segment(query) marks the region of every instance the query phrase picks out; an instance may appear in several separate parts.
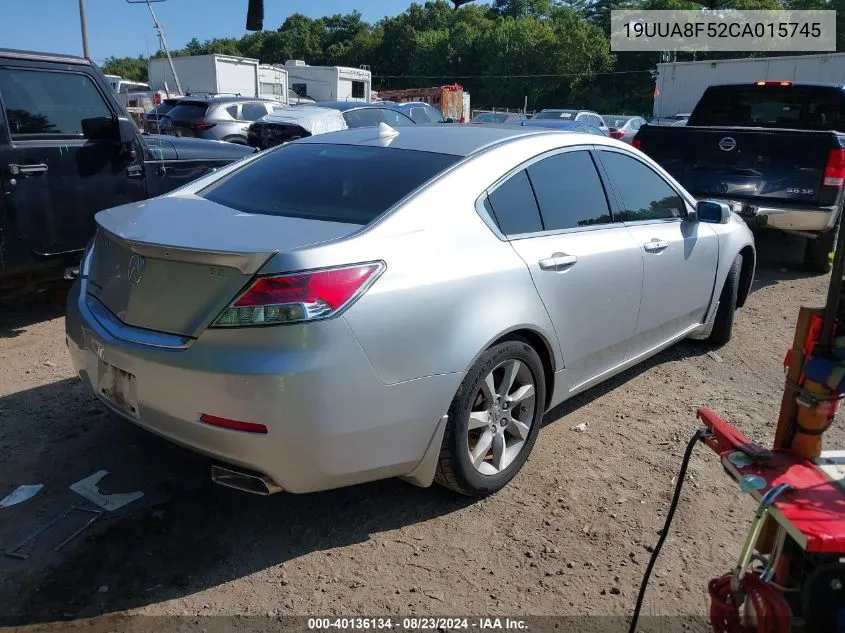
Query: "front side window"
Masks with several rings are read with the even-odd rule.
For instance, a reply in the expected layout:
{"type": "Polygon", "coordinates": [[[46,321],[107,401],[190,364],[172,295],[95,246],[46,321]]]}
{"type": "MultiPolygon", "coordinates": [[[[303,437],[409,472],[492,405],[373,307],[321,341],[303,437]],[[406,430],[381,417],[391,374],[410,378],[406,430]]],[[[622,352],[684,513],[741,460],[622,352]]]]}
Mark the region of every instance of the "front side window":
{"type": "Polygon", "coordinates": [[[592,159],[587,151],[581,150],[557,154],[533,164],[527,169],[539,206],[545,230],[557,230],[584,227],[611,223],[612,221],[604,189],[592,159]]]}
{"type": "Polygon", "coordinates": [[[543,227],[534,194],[526,170],[521,170],[499,186],[488,195],[484,202],[485,209],[498,226],[504,235],[515,235],[542,231],[543,227]]]}
{"type": "Polygon", "coordinates": [[[604,151],[600,152],[602,162],[612,185],[619,198],[623,208],[619,219],[623,221],[638,221],[679,218],[683,217],[685,206],[683,200],[665,180],[650,168],[638,160],[620,153],[604,151]]]}
{"type": "Polygon", "coordinates": [[[415,123],[429,123],[428,118],[425,111],[423,107],[415,107],[410,109],[407,113],[410,117],[415,123]]]}
{"type": "Polygon", "coordinates": [[[381,116],[383,121],[392,127],[401,126],[413,125],[414,121],[407,116],[400,112],[385,108],[380,108],[381,116]]]}
{"type": "Polygon", "coordinates": [[[379,108],[363,108],[362,109],[350,110],[343,113],[343,116],[349,128],[369,127],[378,126],[383,119],[379,108]]]}
{"type": "Polygon", "coordinates": [[[445,118],[441,112],[437,109],[431,106],[425,106],[424,111],[427,115],[428,121],[432,123],[441,123],[445,122],[445,118]]]}
{"type": "Polygon", "coordinates": [[[83,121],[91,119],[113,118],[113,114],[92,80],[86,74],[12,69],[0,69],[0,89],[12,138],[22,139],[43,136],[83,136],[83,121]]]}

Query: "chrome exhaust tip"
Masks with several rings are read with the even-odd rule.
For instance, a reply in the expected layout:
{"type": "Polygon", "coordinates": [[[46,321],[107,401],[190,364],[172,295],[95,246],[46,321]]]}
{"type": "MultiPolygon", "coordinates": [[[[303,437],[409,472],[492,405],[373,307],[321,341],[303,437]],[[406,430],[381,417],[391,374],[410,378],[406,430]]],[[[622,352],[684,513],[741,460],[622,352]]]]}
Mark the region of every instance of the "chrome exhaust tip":
{"type": "Polygon", "coordinates": [[[282,491],[281,487],[265,475],[235,468],[235,467],[212,464],[211,469],[211,479],[214,483],[241,491],[264,496],[274,494],[282,491]]]}

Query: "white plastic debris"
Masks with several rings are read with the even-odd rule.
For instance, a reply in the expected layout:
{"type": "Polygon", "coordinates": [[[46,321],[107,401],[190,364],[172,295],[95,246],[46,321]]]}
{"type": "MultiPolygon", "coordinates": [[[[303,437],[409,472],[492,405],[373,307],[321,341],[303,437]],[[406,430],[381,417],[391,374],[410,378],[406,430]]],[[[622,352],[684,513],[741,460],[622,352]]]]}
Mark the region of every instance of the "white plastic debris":
{"type": "Polygon", "coordinates": [[[101,470],[84,479],[77,482],[71,485],[70,489],[107,511],[114,511],[144,496],[144,492],[138,491],[128,493],[104,495],[100,493],[97,484],[108,474],[108,470],[101,470]]]}
{"type": "Polygon", "coordinates": [[[34,485],[21,485],[15,490],[0,501],[0,507],[9,507],[23,502],[35,496],[44,486],[43,484],[38,484],[34,485]]]}
{"type": "Polygon", "coordinates": [[[577,432],[585,432],[587,428],[587,424],[585,423],[581,423],[577,425],[570,428],[573,430],[577,432]]]}

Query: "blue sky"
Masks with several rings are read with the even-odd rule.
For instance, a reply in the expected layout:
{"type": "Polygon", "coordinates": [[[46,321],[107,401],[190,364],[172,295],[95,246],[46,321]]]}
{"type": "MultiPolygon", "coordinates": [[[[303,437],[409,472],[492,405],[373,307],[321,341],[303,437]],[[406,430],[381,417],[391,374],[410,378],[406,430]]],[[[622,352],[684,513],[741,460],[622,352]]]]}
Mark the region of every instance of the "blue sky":
{"type": "MultiPolygon", "coordinates": [[[[2,0],[2,19],[0,23],[0,43],[1,47],[81,55],[82,49],[79,20],[78,0],[2,0]]],[[[86,0],[91,57],[100,64],[108,56],[133,56],[157,51],[158,44],[152,21],[145,4],[131,5],[122,0],[86,0]]],[[[246,0],[168,0],[152,4],[163,27],[169,48],[181,48],[193,37],[203,40],[218,37],[239,37],[245,34],[246,0]]],[[[411,4],[411,0],[265,0],[265,28],[276,29],[290,13],[298,12],[314,17],[360,10],[365,20],[372,22],[385,16],[399,14],[411,4]]]]}

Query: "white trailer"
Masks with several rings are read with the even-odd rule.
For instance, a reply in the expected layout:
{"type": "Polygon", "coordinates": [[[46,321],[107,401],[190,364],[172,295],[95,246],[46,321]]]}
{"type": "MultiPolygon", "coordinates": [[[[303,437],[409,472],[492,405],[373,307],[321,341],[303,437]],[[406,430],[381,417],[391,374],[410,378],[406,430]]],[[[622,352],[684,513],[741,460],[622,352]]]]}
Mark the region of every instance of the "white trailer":
{"type": "Polygon", "coordinates": [[[658,64],[653,113],[655,117],[668,118],[680,113],[690,113],[706,89],[710,85],[759,81],[783,81],[845,84],[845,53],[832,53],[794,56],[667,63],[658,64]]]}
{"type": "Polygon", "coordinates": [[[283,67],[287,70],[292,91],[301,97],[308,97],[317,101],[352,101],[371,102],[372,76],[370,71],[364,68],[355,68],[331,66],[310,66],[300,60],[288,60],[283,67]]]}
{"type": "MultiPolygon", "coordinates": [[[[254,59],[215,54],[210,55],[173,57],[172,60],[183,91],[187,94],[205,93],[232,94],[255,98],[259,97],[259,61],[254,59]]],[[[155,58],[148,61],[149,82],[153,90],[175,89],[176,82],[168,60],[163,58],[155,58]]]]}
{"type": "Polygon", "coordinates": [[[258,70],[259,82],[259,97],[266,99],[270,99],[288,105],[288,89],[289,87],[287,71],[283,68],[271,65],[260,65],[258,70]]]}

